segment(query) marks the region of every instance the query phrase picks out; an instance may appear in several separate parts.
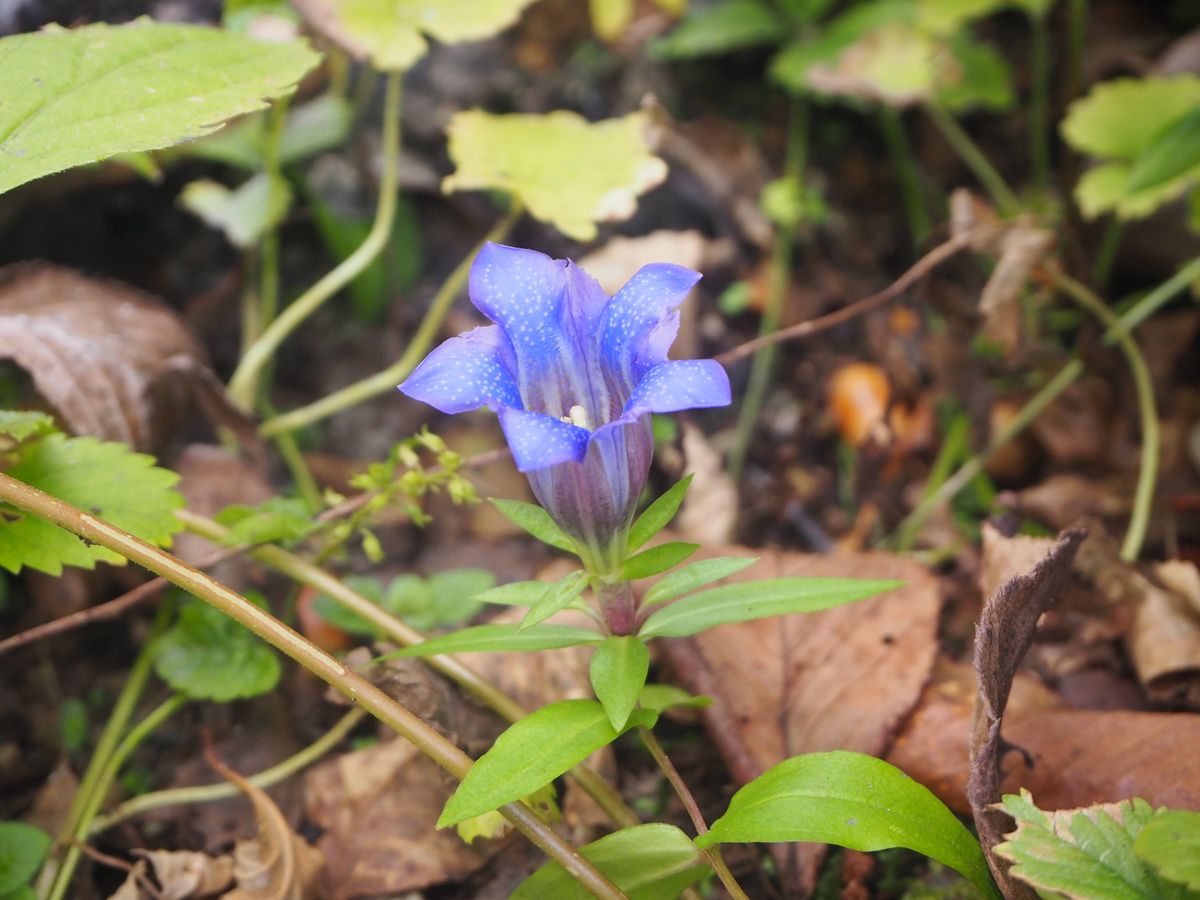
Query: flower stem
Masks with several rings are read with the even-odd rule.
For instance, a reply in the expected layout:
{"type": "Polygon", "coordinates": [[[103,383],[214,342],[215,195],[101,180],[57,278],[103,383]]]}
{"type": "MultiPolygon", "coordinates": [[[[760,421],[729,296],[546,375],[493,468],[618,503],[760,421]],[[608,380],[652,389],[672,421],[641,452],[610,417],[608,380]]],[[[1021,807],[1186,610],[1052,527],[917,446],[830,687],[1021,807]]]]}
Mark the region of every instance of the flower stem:
{"type": "MultiPolygon", "coordinates": [[[[425,636],[318,566],[274,545],[265,545],[249,551],[252,557],[296,581],[312,587],[381,630],[387,637],[404,646],[422,642],[425,636]]],[[[473,697],[510,722],[514,722],[528,714],[522,706],[470,667],[450,654],[426,659],[427,664],[457,684],[473,697]]],[[[641,823],[616,790],[588,765],[580,764],[569,773],[584,790],[608,813],[615,823],[624,827],[641,823]]],[[[175,513],[190,531],[215,542],[221,541],[230,529],[187,510],[175,513]]]]}
{"type": "Polygon", "coordinates": [[[988,192],[1001,214],[1005,216],[1015,215],[1021,208],[1020,201],[985,155],[953,116],[942,107],[930,101],[925,107],[931,119],[951,146],[988,192]]]}
{"type": "MultiPolygon", "coordinates": [[[[708,826],[692,794],[651,729],[642,726],[638,728],[639,735],[653,758],[672,786],[688,814],[698,835],[707,833],[708,826]]],[[[720,880],[734,900],[749,900],[748,896],[740,886],[724,861],[718,847],[715,845],[702,851],[720,880]]]]}
{"type": "MultiPolygon", "coordinates": [[[[85,539],[105,547],[163,577],[226,614],[327,683],[414,744],[423,753],[458,779],[462,779],[474,761],[435,729],[365,679],[346,669],[342,664],[265,611],[231,589],[166,552],[94,516],[0,472],[0,499],[23,511],[42,517],[85,539]]],[[[516,828],[596,896],[613,900],[625,897],[619,889],[546,824],[524,802],[514,802],[499,810],[516,828]]]]}
{"type": "MultiPolygon", "coordinates": [[[[764,400],[771,383],[778,354],[776,345],[768,345],[754,356],[738,420],[734,444],[730,451],[728,466],[730,476],[735,482],[739,480],[764,400]]],[[[777,229],[770,262],[768,291],[760,324],[760,338],[778,332],[790,281],[795,241],[795,228],[781,225],[777,229]]],[[[804,98],[795,98],[790,109],[784,177],[799,182],[803,180],[807,156],[808,106],[804,98]]]]}
{"type": "Polygon", "coordinates": [[[56,838],[55,845],[39,875],[36,892],[38,897],[46,897],[57,882],[63,864],[55,860],[56,853],[61,852],[73,841],[91,797],[97,790],[104,768],[120,741],[121,736],[132,717],[152,670],[154,640],[168,625],[170,614],[169,605],[164,604],[159,610],[147,641],[140,652],[106,722],[56,838]]]}
{"type": "MultiPolygon", "coordinates": [[[[151,810],[173,805],[208,802],[238,796],[240,792],[238,787],[229,782],[220,782],[212,784],[156,791],[137,796],[123,803],[107,814],[93,820],[88,834],[94,835],[130,818],[151,810]]],[[[364,710],[356,708],[345,714],[332,728],[311,744],[286,759],[271,767],[247,778],[250,783],[262,789],[280,782],[302,770],[322,757],[340,742],[367,715],[364,710]]]]}
{"type": "Polygon", "coordinates": [[[152,711],[135,726],[117,746],[101,768],[93,789],[88,796],[73,834],[71,844],[53,885],[47,896],[47,900],[60,900],[65,895],[81,853],[80,845],[87,837],[92,821],[102,804],[126,759],[145,739],[156,728],[187,702],[188,698],[182,694],[175,694],[152,711]]]}
{"type": "Polygon", "coordinates": [[[1052,275],[1053,281],[1079,305],[1092,314],[1106,326],[1108,334],[1115,339],[1128,364],[1134,384],[1141,419],[1142,451],[1138,480],[1129,524],[1120,555],[1127,563],[1138,559],[1145,536],[1153,504],[1160,454],[1160,431],[1152,382],[1143,354],[1129,331],[1101,299],[1087,287],[1064,273],[1057,272],[1052,275]]]}
{"type": "Polygon", "coordinates": [[[262,335],[250,345],[232,376],[229,386],[230,398],[244,409],[252,409],[259,375],[282,342],[323,304],[365,269],[383,250],[391,232],[396,206],[398,157],[400,145],[400,108],[402,88],[402,73],[394,72],[387,75],[383,115],[382,168],[379,199],[374,222],[367,236],[359,247],[288,306],[280,316],[267,325],[262,335]]]}
{"type": "Polygon", "coordinates": [[[882,105],[879,112],[880,125],[892,159],[907,217],[913,248],[919,249],[931,232],[932,228],[921,185],[920,171],[912,151],[900,113],[892,107],[882,105]]]}
{"type": "Polygon", "coordinates": [[[273,437],[281,432],[294,430],[321,420],[374,397],[392,391],[416,366],[427,352],[448,312],[465,284],[474,258],[485,241],[502,241],[524,211],[515,201],[509,211],[486,236],[455,268],[437,291],[425,316],[401,357],[391,366],[307,405],[268,419],[259,427],[263,437],[273,437]]]}

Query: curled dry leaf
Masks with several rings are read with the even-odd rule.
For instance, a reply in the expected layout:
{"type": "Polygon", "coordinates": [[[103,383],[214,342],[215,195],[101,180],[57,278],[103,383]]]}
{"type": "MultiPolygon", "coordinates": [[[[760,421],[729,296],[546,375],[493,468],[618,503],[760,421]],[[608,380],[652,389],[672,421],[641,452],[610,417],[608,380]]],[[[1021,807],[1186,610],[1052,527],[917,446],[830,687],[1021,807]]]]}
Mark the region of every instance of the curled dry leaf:
{"type": "Polygon", "coordinates": [[[1200,708],[1200,573],[1194,563],[1183,561],[1166,561],[1155,566],[1154,573],[1162,587],[1131,571],[1130,576],[1143,596],[1127,643],[1139,677],[1151,698],[1161,701],[1181,702],[1193,709],[1200,708]]]}
{"type": "MultiPolygon", "coordinates": [[[[935,662],[941,593],[938,583],[923,567],[899,557],[881,553],[814,555],[781,552],[761,554],[739,547],[707,547],[706,554],[738,556],[761,555],[762,560],[731,581],[791,576],[903,579],[904,586],[879,597],[820,612],[781,616],[713,628],[693,638],[663,642],[681,684],[692,693],[712,695],[715,702],[703,712],[711,735],[738,782],[745,783],[786,758],[802,753],[842,748],[882,756],[896,729],[918,699],[935,662]]],[[[810,884],[821,856],[811,845],[779,845],[780,866],[787,884],[810,884]]]]}
{"type": "Polygon", "coordinates": [[[1027,887],[1009,877],[1007,864],[993,853],[993,848],[1003,840],[1008,818],[992,806],[1001,800],[1000,761],[1007,747],[999,732],[1017,669],[1032,643],[1039,618],[1061,588],[1070,572],[1071,563],[1086,533],[1081,530],[1067,531],[1048,548],[1046,540],[1020,537],[1005,538],[989,525],[985,525],[982,580],[987,599],[975,635],[974,656],[978,690],[972,725],[970,764],[967,792],[982,845],[992,872],[1006,897],[1033,896],[1027,887]]]}
{"type": "Polygon", "coordinates": [[[149,863],[159,888],[161,900],[185,900],[213,895],[230,886],[233,879],[233,859],[228,856],[212,857],[199,852],[158,850],[152,851],[139,850],[134,853],[145,858],[149,863]]]}
{"type": "Polygon", "coordinates": [[[43,264],[23,264],[0,269],[0,357],[8,358],[29,373],[37,390],[72,432],[123,442],[139,450],[155,450],[171,432],[192,398],[199,400],[211,416],[221,410],[223,393],[207,365],[204,351],[181,319],[165,305],[122,284],[85,277],[67,269],[43,264]]]}
{"type": "Polygon", "coordinates": [[[233,856],[233,871],[236,887],[222,896],[227,900],[304,900],[321,896],[318,883],[325,863],[321,853],[292,831],[279,809],[266,793],[226,766],[210,753],[207,760],[214,770],[241,790],[253,806],[258,832],[254,839],[236,843],[233,856]]]}

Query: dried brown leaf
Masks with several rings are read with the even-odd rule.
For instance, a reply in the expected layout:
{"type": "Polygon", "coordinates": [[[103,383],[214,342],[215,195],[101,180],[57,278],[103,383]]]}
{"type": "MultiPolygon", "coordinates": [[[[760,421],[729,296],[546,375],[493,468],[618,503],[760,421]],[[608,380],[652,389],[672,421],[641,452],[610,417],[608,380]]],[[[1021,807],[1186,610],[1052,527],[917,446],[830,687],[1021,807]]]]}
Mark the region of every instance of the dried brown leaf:
{"type": "Polygon", "coordinates": [[[211,896],[227,888],[233,880],[233,859],[227,855],[212,857],[200,852],[159,850],[149,851],[135,849],[134,854],[144,857],[149,863],[159,888],[161,900],[186,900],[211,896]]]}
{"type": "Polygon", "coordinates": [[[1139,678],[1150,696],[1161,702],[1182,702],[1193,708],[1200,707],[1200,572],[1192,562],[1168,561],[1157,565],[1154,571],[1162,588],[1130,569],[1127,576],[1142,596],[1128,639],[1128,648],[1139,678]]]}
{"type": "Polygon", "coordinates": [[[123,442],[139,449],[154,449],[169,435],[198,389],[209,404],[220,405],[220,392],[205,360],[205,352],[180,318],[162,303],[116,282],[88,278],[70,270],[48,265],[23,264],[0,270],[0,357],[9,358],[29,373],[38,392],[55,409],[69,430],[123,442]]]}
{"type": "Polygon", "coordinates": [[[250,801],[254,810],[258,831],[255,839],[237,842],[233,856],[233,872],[237,887],[221,896],[227,900],[304,900],[321,896],[317,886],[324,867],[322,853],[293,832],[280,810],[265,792],[248,781],[209,753],[207,762],[223,777],[235,785],[250,801]]]}
{"type": "Polygon", "coordinates": [[[979,303],[979,310],[983,320],[982,333],[987,339],[1000,345],[1007,356],[1015,352],[1020,344],[1022,335],[1022,313],[1020,295],[1034,269],[1042,264],[1053,247],[1055,238],[1053,232],[1036,226],[1030,218],[1022,217],[1015,221],[1000,242],[998,261],[983,289],[979,303]]]}
{"type": "Polygon", "coordinates": [[[1000,761],[1007,747],[1001,737],[1000,729],[1012,684],[1021,662],[1032,643],[1039,619],[1067,579],[1073,558],[1086,533],[1081,530],[1066,531],[1047,549],[1045,541],[1022,537],[1005,538],[989,525],[984,528],[983,586],[987,597],[975,635],[974,660],[979,690],[973,719],[967,795],[991,870],[1006,897],[1033,896],[1026,886],[1008,877],[1008,865],[992,852],[1009,828],[1007,815],[992,807],[1001,800],[1000,761]],[[1007,572],[1015,573],[1000,581],[1007,572]]]}

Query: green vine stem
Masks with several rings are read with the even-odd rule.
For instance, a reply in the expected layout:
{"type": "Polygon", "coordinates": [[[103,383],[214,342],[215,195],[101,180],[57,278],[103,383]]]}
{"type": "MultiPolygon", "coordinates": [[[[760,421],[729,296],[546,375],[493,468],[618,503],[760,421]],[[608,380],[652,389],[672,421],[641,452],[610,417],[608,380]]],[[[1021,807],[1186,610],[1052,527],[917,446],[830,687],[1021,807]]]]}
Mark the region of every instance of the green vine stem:
{"type": "Polygon", "coordinates": [[[910,236],[914,249],[919,249],[931,232],[932,226],[922,189],[919,167],[914,157],[901,114],[892,107],[882,104],[879,111],[880,126],[893,163],[908,221],[910,236]]]}
{"type": "Polygon", "coordinates": [[[170,604],[163,604],[159,609],[148,639],[136,659],[100,735],[56,838],[55,844],[39,874],[36,889],[37,897],[46,897],[57,880],[61,864],[57,859],[57,854],[63,852],[73,841],[91,796],[95,793],[105,766],[120,742],[121,736],[131,719],[151,673],[153,664],[153,641],[166,629],[170,615],[170,604]]]}
{"type": "Polygon", "coordinates": [[[1000,212],[1005,216],[1011,216],[1020,211],[1021,205],[1017,197],[985,155],[953,116],[934,102],[925,103],[925,108],[931,119],[947,141],[988,192],[1000,212]]]}
{"type": "MultiPolygon", "coordinates": [[[[639,726],[638,732],[642,741],[674,790],[688,814],[698,835],[708,832],[708,826],[692,794],[651,729],[639,726]]],[[[749,900],[748,896],[741,887],[723,859],[718,846],[714,846],[701,851],[733,900],[749,900]]]]}
{"type": "MultiPolygon", "coordinates": [[[[728,471],[734,482],[739,480],[754,432],[776,364],[779,349],[772,345],[755,354],[737,423],[734,442],[729,454],[728,471]]],[[[778,332],[790,281],[796,234],[795,226],[778,224],[769,267],[769,286],[760,324],[760,337],[767,337],[778,332]]],[[[807,155],[808,109],[806,99],[794,98],[790,110],[784,177],[802,184],[807,155]]]]}
{"type": "Polygon", "coordinates": [[[1161,436],[1152,381],[1143,355],[1136,341],[1120,320],[1099,297],[1083,284],[1061,272],[1053,273],[1052,280],[1079,305],[1106,325],[1108,335],[1115,340],[1126,359],[1133,381],[1141,419],[1142,451],[1137,484],[1129,523],[1121,551],[1121,558],[1127,562],[1133,562],[1138,558],[1144,541],[1152,509],[1160,457],[1161,436]]]}
{"type": "MultiPolygon", "coordinates": [[[[0,499],[23,511],[45,519],[89,541],[101,545],[163,577],[226,614],[340,692],[402,736],[448,772],[461,780],[474,762],[469,756],[398,702],[236,592],[166,552],[102,520],[0,472],[0,499]]],[[[596,896],[613,900],[626,896],[521,801],[503,806],[499,811],[523,834],[596,896]]]]}
{"type": "Polygon", "coordinates": [[[400,110],[402,90],[402,73],[394,72],[387,75],[382,132],[382,171],[378,204],[374,221],[368,234],[359,247],[294,301],[275,319],[267,325],[261,336],[248,347],[230,381],[229,393],[234,402],[246,410],[253,409],[257,381],[261,372],[269,363],[280,344],[322,305],[366,268],[385,247],[391,232],[396,206],[398,158],[400,145],[400,110]]]}
{"type": "MultiPolygon", "coordinates": [[[[982,471],[990,455],[1019,435],[1062,393],[1084,373],[1082,361],[1075,359],[1068,363],[1028,401],[1006,426],[994,435],[984,449],[970,458],[934,492],[923,499],[898,526],[892,543],[899,550],[909,549],[920,529],[936,509],[951,499],[982,471]]],[[[1169,279],[1144,296],[1113,323],[1127,334],[1184,289],[1200,278],[1200,256],[1186,264],[1169,279]]],[[[1111,326],[1103,336],[1106,343],[1117,341],[1117,333],[1111,326]]]]}
{"type": "Polygon", "coordinates": [[[1050,185],[1050,164],[1049,103],[1051,67],[1050,62],[1050,32],[1046,13],[1030,13],[1029,18],[1031,29],[1031,86],[1029,132],[1033,182],[1039,191],[1046,192],[1050,185]]]}
{"type": "Polygon", "coordinates": [[[512,207],[477,246],[458,264],[437,291],[426,314],[401,357],[391,366],[307,405],[266,420],[259,428],[263,437],[274,437],[282,432],[295,430],[321,420],[374,397],[390,392],[409,374],[426,354],[437,335],[442,323],[466,282],[472,262],[485,241],[501,242],[523,213],[523,208],[514,200],[512,207]]]}
{"type": "MultiPolygon", "coordinates": [[[[134,797],[118,806],[107,814],[93,819],[88,834],[93,836],[139,814],[167,806],[217,801],[241,795],[240,789],[228,781],[213,784],[156,791],[134,797]]],[[[326,755],[351,732],[366,715],[364,710],[356,708],[345,714],[332,728],[311,744],[273,766],[247,778],[250,783],[261,788],[270,787],[297,773],[326,755]]]]}
{"type": "MultiPolygon", "coordinates": [[[[275,545],[265,545],[249,551],[253,558],[294,580],[314,588],[380,629],[388,637],[405,647],[422,642],[426,636],[397,618],[320,567],[275,545]]],[[[474,670],[450,654],[426,659],[430,666],[457,684],[473,697],[510,722],[514,722],[528,714],[522,706],[474,670]]],[[[641,822],[614,788],[585,762],[571,770],[570,775],[621,828],[636,825],[641,822]]],[[[227,528],[211,520],[186,510],[175,513],[191,532],[214,542],[220,542],[229,533],[227,528]]]]}
{"type": "Polygon", "coordinates": [[[58,871],[54,883],[47,896],[47,900],[60,900],[65,896],[81,853],[81,844],[86,838],[92,822],[116,778],[121,767],[132,752],[161,724],[189,700],[184,694],[175,694],[157,707],[131,729],[106,760],[100,771],[93,789],[88,796],[62,866],[58,871]]]}

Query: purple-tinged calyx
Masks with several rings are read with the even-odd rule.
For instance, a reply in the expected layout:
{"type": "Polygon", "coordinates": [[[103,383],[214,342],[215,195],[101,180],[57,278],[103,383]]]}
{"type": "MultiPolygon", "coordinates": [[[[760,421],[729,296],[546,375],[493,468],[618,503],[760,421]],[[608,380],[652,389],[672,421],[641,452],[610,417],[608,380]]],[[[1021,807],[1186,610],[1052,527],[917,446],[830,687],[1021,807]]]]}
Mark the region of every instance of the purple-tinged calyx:
{"type": "Polygon", "coordinates": [[[536,498],[564,530],[576,540],[590,567],[603,575],[620,564],[628,528],[648,474],[653,447],[649,414],[730,404],[729,377],[715,360],[669,360],[666,355],[679,329],[678,308],[700,277],[695,271],[671,264],[647,264],[611,299],[589,275],[567,260],[555,260],[539,252],[489,243],[479,252],[470,272],[469,295],[475,306],[494,323],[449,339],[433,351],[399,387],[407,395],[452,415],[485,406],[496,411],[519,470],[526,473],[536,498]]]}

